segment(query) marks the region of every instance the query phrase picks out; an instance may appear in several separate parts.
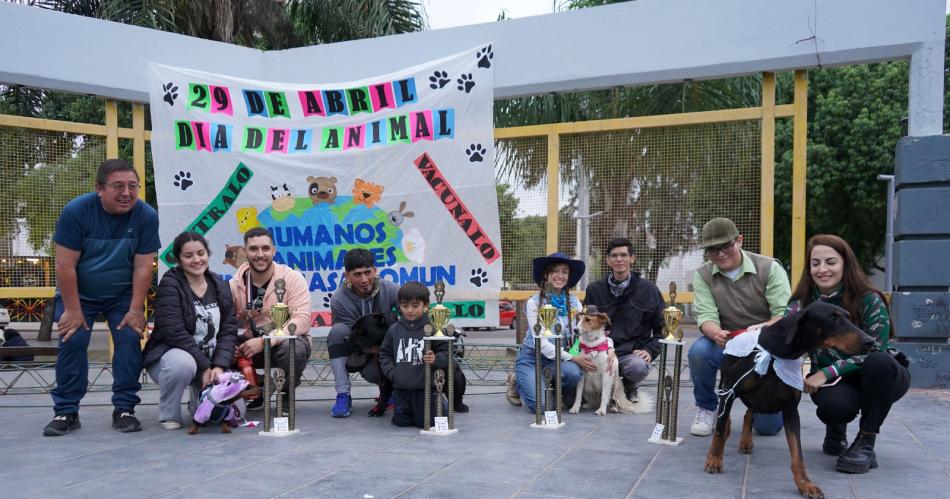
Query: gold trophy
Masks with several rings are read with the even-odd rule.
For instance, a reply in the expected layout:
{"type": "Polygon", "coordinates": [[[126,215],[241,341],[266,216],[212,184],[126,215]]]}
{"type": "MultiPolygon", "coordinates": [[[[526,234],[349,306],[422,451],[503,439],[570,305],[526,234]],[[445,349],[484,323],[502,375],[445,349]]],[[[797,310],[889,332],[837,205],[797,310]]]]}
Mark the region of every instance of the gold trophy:
{"type": "Polygon", "coordinates": [[[283,303],[284,296],[286,292],[286,282],[282,279],[277,279],[274,284],[277,303],[270,308],[269,315],[274,325],[274,329],[270,335],[275,336],[285,336],[284,325],[289,321],[291,312],[290,307],[283,303]]]}
{"type": "Polygon", "coordinates": [[[444,436],[455,434],[458,430],[455,426],[454,395],[454,372],[455,368],[454,339],[455,327],[448,323],[451,313],[450,309],[442,304],[445,293],[445,284],[442,280],[434,285],[434,292],[436,299],[436,304],[430,307],[428,313],[429,323],[424,326],[424,333],[430,336],[424,337],[424,352],[432,351],[433,342],[442,342],[447,345],[447,356],[448,364],[446,370],[438,369],[433,373],[432,365],[424,364],[424,425],[420,433],[425,435],[444,436]],[[434,397],[437,405],[435,409],[435,417],[442,419],[443,386],[447,393],[447,401],[446,428],[439,428],[439,421],[436,421],[436,427],[432,426],[432,405],[434,397]],[[431,392],[435,384],[436,398],[431,392]]]}
{"type": "Polygon", "coordinates": [[[546,337],[553,336],[552,327],[556,321],[557,317],[557,309],[553,306],[549,304],[545,304],[538,309],[538,320],[537,322],[540,326],[540,335],[546,337]]]}
{"type": "Polygon", "coordinates": [[[275,292],[277,303],[269,309],[268,314],[273,324],[274,329],[268,334],[263,336],[264,372],[264,419],[263,430],[258,433],[263,436],[283,437],[299,433],[295,426],[295,373],[296,325],[292,323],[288,325],[293,309],[283,302],[286,291],[286,283],[284,279],[277,279],[274,283],[275,292]],[[286,375],[282,369],[271,370],[271,353],[273,345],[273,339],[281,336],[280,341],[288,341],[289,359],[288,371],[286,375]],[[271,396],[275,389],[279,390],[277,398],[277,411],[272,420],[271,415],[271,396]],[[283,396],[286,391],[287,398],[287,408],[283,407],[283,396]],[[284,332],[285,325],[289,335],[284,332]]]}
{"type": "Polygon", "coordinates": [[[669,290],[670,305],[663,310],[666,335],[660,342],[662,346],[658,364],[658,378],[656,412],[656,425],[652,436],[648,439],[648,443],[675,446],[683,441],[683,437],[677,437],[677,427],[678,405],[682,364],[682,354],[685,343],[682,341],[683,333],[679,326],[683,313],[675,306],[676,300],[676,283],[671,281],[669,290]],[[674,346],[675,354],[672,377],[666,373],[669,345],[674,346]]]}
{"type": "MultiPolygon", "coordinates": [[[[425,326],[426,333],[430,333],[434,337],[445,337],[444,331],[451,315],[450,310],[441,303],[445,293],[445,285],[443,281],[440,281],[435,284],[435,289],[434,293],[436,297],[436,304],[429,308],[428,314],[430,325],[425,326]]],[[[454,330],[450,325],[448,333],[453,334],[454,330]]]]}
{"type": "Polygon", "coordinates": [[[663,314],[665,323],[666,335],[663,339],[668,342],[678,342],[682,337],[682,331],[678,328],[683,315],[682,311],[675,306],[676,300],[676,283],[671,281],[669,294],[670,298],[670,305],[663,310],[663,314]]]}

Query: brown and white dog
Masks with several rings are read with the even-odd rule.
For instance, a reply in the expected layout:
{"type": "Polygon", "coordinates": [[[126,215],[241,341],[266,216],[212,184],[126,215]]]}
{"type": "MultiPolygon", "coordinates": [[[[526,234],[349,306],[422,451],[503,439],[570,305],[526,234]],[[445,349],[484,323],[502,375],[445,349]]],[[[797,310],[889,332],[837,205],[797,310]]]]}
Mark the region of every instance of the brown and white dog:
{"type": "Polygon", "coordinates": [[[583,377],[578,384],[574,404],[568,411],[572,414],[577,414],[581,407],[582,401],[591,407],[598,407],[595,411],[595,415],[605,415],[607,411],[625,413],[647,412],[652,411],[652,407],[647,411],[640,411],[638,406],[645,405],[639,402],[635,404],[627,400],[624,393],[623,385],[619,380],[619,366],[616,358],[609,359],[613,345],[606,333],[606,326],[610,324],[608,314],[599,311],[595,305],[590,305],[578,314],[581,333],[580,344],[582,352],[597,368],[594,372],[583,372],[583,377]]]}

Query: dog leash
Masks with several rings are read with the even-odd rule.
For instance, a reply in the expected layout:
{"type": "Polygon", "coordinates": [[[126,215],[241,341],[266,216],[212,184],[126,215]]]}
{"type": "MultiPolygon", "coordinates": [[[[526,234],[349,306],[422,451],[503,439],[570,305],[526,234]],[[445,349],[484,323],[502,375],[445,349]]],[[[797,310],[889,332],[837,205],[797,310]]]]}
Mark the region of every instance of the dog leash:
{"type": "Polygon", "coordinates": [[[735,398],[735,389],[742,380],[756,369],[754,365],[750,370],[743,374],[729,390],[716,389],[717,396],[721,397],[726,396],[727,398],[726,403],[720,404],[720,411],[718,415],[717,414],[717,419],[722,417],[725,412],[725,408],[728,404],[728,401],[735,398]]]}

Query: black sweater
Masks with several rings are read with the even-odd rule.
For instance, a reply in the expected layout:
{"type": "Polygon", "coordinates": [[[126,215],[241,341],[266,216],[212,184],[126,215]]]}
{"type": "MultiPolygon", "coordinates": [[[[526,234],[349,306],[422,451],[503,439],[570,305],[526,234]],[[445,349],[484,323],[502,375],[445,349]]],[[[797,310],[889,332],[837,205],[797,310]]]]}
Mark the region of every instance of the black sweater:
{"type": "Polygon", "coordinates": [[[614,297],[609,288],[607,280],[609,276],[590,284],[587,288],[584,305],[595,304],[600,311],[607,313],[611,321],[610,336],[614,343],[615,351],[618,356],[630,354],[635,350],[646,350],[654,360],[662,349],[659,340],[663,338],[664,321],[662,312],[665,306],[662,295],[654,283],[641,277],[637,272],[631,272],[631,281],[618,298],[614,297]]]}
{"type": "MultiPolygon", "coordinates": [[[[380,349],[380,364],[382,372],[392,383],[394,388],[404,390],[420,390],[425,388],[424,371],[424,365],[422,361],[423,349],[423,337],[427,336],[423,328],[429,321],[424,315],[421,319],[410,322],[403,318],[391,326],[387,332],[380,349]]],[[[430,342],[436,358],[432,369],[446,369],[448,361],[447,354],[450,340],[430,342]]]]}
{"type": "Polygon", "coordinates": [[[181,267],[175,267],[164,274],[158,287],[155,303],[155,327],[143,351],[143,366],[147,368],[156,362],[170,349],[177,348],[188,352],[195,360],[199,373],[213,367],[230,368],[237,343],[237,322],[229,285],[219,276],[207,270],[204,276],[208,282],[209,290],[216,299],[220,316],[220,327],[216,337],[216,346],[211,359],[201,352],[194,338],[197,316],[194,303],[195,297],[181,267]]]}

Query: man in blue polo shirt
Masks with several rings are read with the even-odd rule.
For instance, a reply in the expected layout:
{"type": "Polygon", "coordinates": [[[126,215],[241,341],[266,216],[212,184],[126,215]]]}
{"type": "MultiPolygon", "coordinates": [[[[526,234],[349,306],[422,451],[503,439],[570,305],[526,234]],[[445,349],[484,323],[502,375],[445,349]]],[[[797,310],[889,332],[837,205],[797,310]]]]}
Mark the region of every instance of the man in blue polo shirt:
{"type": "Polygon", "coordinates": [[[139,431],[142,427],[134,415],[134,408],[141,401],[136,393],[140,390],[141,354],[140,339],[145,332],[144,301],[151,281],[155,254],[160,247],[157,211],[137,198],[140,182],[137,173],[126,161],[111,158],[98,168],[96,179],[96,191],[76,197],[63,208],[55,229],[57,287],[54,317],[57,322],[60,341],[56,367],[56,386],[51,392],[56,417],[43,429],[46,436],[61,436],[81,427],[77,412],[88,385],[88,365],[87,350],[91,334],[91,326],[99,313],[103,314],[110,327],[114,346],[113,363],[113,427],[121,432],[139,431]]]}

